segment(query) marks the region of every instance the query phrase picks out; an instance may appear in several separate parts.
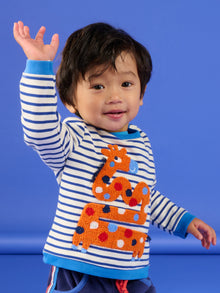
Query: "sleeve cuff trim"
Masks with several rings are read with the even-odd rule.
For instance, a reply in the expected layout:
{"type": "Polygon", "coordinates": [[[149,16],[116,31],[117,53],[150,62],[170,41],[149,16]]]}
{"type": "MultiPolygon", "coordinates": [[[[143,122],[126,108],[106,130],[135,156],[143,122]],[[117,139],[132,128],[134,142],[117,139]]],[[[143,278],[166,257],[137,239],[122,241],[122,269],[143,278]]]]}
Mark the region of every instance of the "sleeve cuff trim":
{"type": "Polygon", "coordinates": [[[188,234],[187,231],[188,226],[195,217],[196,216],[191,215],[190,213],[186,212],[182,217],[179,222],[174,232],[174,235],[177,236],[181,237],[182,238],[186,238],[188,234]]]}
{"type": "Polygon", "coordinates": [[[53,68],[53,62],[51,61],[41,61],[31,60],[27,60],[26,64],[25,73],[32,74],[50,75],[54,75],[53,68]]]}

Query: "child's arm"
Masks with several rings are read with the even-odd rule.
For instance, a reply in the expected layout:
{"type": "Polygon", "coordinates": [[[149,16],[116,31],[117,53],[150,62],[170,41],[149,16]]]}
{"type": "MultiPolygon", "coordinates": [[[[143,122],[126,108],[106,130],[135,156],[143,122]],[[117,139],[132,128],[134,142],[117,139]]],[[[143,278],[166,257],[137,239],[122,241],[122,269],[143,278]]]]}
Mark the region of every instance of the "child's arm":
{"type": "Polygon", "coordinates": [[[36,35],[35,39],[31,39],[29,31],[29,27],[25,26],[24,25],[20,20],[18,23],[14,23],[13,34],[14,32],[14,37],[17,42],[22,48],[24,52],[28,59],[32,60],[49,61],[47,60],[53,61],[57,52],[59,44],[59,38],[58,34],[54,34],[52,37],[51,42],[49,45],[44,44],[43,38],[45,33],[46,29],[45,27],[41,27],[36,35]]]}
{"type": "Polygon", "coordinates": [[[201,240],[202,246],[206,248],[208,250],[211,244],[216,245],[216,234],[213,228],[208,225],[201,220],[197,218],[194,218],[189,225],[187,229],[187,233],[189,233],[199,240],[201,240]]]}
{"type": "Polygon", "coordinates": [[[211,244],[216,245],[216,235],[214,229],[212,228],[201,220],[195,217],[189,213],[181,207],[179,207],[168,199],[168,198],[164,196],[158,191],[153,190],[152,194],[151,203],[151,223],[157,227],[163,230],[180,237],[185,238],[189,232],[191,234],[202,242],[202,246],[208,249],[211,244]]]}
{"type": "Polygon", "coordinates": [[[53,68],[52,61],[56,54],[59,42],[58,35],[54,35],[50,44],[46,46],[43,41],[43,37],[46,29],[42,27],[38,32],[34,40],[30,36],[28,27],[24,26],[22,22],[14,23],[14,36],[16,40],[21,46],[29,59],[27,63],[25,71],[22,76],[20,84],[21,114],[21,119],[23,127],[24,137],[25,143],[37,151],[43,161],[55,172],[58,177],[63,168],[66,160],[70,152],[73,148],[74,142],[73,136],[70,134],[70,130],[66,124],[61,122],[60,116],[57,110],[57,97],[55,87],[55,76],[53,72],[53,68]]]}

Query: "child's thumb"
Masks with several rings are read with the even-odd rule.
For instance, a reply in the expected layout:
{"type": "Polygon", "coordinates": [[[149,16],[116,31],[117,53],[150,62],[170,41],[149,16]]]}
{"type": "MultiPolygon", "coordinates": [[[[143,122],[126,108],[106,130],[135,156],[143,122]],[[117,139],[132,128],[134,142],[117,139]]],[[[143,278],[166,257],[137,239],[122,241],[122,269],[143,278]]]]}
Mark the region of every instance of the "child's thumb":
{"type": "Polygon", "coordinates": [[[54,34],[51,39],[51,46],[55,48],[57,51],[59,44],[59,35],[58,34],[54,34]]]}
{"type": "Polygon", "coordinates": [[[197,228],[193,225],[192,226],[189,232],[190,233],[196,238],[199,240],[202,240],[203,238],[203,236],[197,228]]]}

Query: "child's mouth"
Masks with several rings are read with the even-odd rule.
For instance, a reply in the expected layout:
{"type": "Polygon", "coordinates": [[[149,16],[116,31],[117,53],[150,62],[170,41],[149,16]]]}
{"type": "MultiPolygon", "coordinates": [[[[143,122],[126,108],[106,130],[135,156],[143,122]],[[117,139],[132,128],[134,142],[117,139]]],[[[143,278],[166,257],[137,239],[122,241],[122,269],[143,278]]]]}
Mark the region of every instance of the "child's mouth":
{"type": "Polygon", "coordinates": [[[109,118],[114,119],[118,119],[122,117],[125,112],[126,111],[111,111],[104,114],[107,115],[109,118]]]}

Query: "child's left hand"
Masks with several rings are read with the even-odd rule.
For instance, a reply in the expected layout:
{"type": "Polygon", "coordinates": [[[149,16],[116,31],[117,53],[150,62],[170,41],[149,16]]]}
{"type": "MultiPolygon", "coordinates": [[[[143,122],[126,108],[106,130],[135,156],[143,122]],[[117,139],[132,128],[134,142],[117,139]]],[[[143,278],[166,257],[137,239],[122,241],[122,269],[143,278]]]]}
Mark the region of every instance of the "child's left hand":
{"type": "Polygon", "coordinates": [[[216,234],[213,228],[208,225],[201,220],[197,218],[194,218],[187,228],[187,233],[189,233],[191,234],[199,240],[201,240],[202,246],[206,248],[207,249],[209,249],[211,244],[216,245],[216,234]]]}

